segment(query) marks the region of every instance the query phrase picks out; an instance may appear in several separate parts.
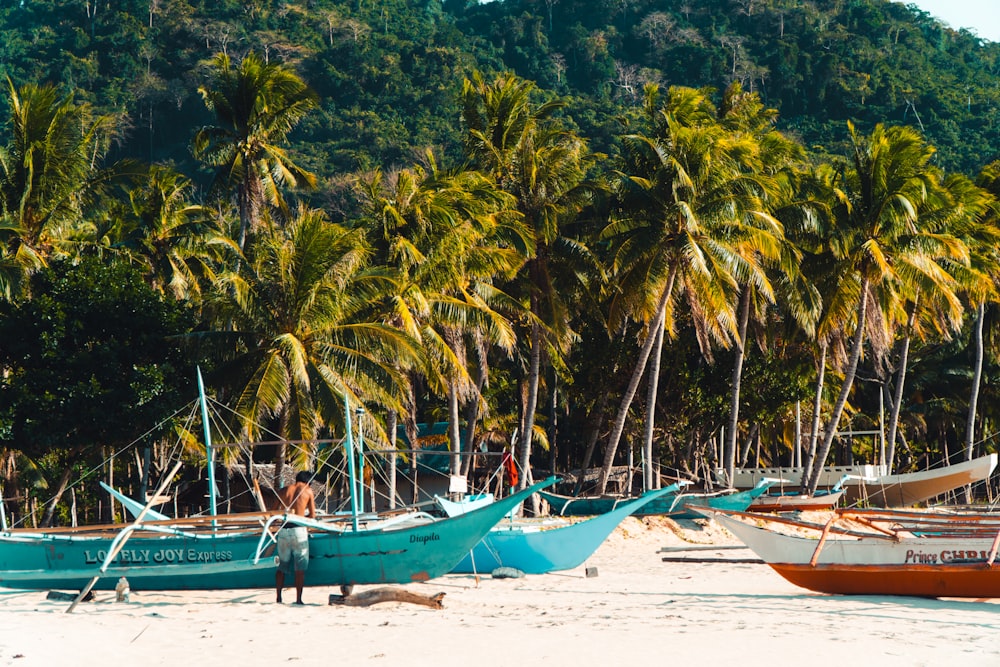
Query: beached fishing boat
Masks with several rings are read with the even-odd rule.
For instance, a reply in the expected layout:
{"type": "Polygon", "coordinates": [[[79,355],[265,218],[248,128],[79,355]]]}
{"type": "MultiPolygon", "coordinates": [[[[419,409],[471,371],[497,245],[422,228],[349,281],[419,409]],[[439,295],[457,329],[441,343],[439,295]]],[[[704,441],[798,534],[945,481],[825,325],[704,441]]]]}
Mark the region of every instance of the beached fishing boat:
{"type": "Polygon", "coordinates": [[[836,491],[820,491],[812,495],[795,492],[788,492],[772,494],[765,494],[753,501],[746,510],[753,512],[774,512],[807,511],[829,510],[837,506],[844,494],[845,490],[841,489],[836,491]]]}
{"type": "Polygon", "coordinates": [[[819,489],[813,494],[804,494],[798,491],[770,491],[753,500],[746,509],[751,512],[774,512],[830,510],[837,506],[844,493],[843,484],[852,476],[844,475],[831,489],[819,489]]]}
{"type": "Polygon", "coordinates": [[[662,514],[666,516],[677,519],[683,518],[688,519],[701,518],[705,516],[699,511],[705,509],[727,511],[744,511],[757,499],[765,494],[777,481],[770,479],[762,479],[753,488],[741,491],[725,490],[714,493],[702,493],[680,494],[676,499],[671,510],[662,514]]]}
{"type": "Polygon", "coordinates": [[[274,536],[281,525],[303,525],[309,529],[310,560],[306,580],[307,586],[331,586],[419,582],[448,573],[515,505],[558,479],[552,478],[488,506],[454,518],[438,519],[422,513],[362,522],[355,527],[350,519],[315,521],[292,515],[260,513],[137,522],[133,524],[40,530],[12,529],[0,533],[0,586],[23,589],[82,590],[94,576],[99,578],[95,588],[112,589],[120,576],[127,578],[133,590],[197,590],[263,588],[274,587],[274,536]]]}
{"type": "Polygon", "coordinates": [[[791,583],[813,591],[837,594],[892,595],[987,598],[1000,596],[1000,567],[995,567],[1000,535],[1000,519],[990,514],[872,511],[837,511],[826,524],[815,524],[779,516],[748,513],[715,514],[716,520],[741,540],[766,563],[791,583]]]}
{"type": "MultiPolygon", "coordinates": [[[[871,506],[882,507],[908,507],[945,494],[956,489],[988,479],[997,465],[997,454],[993,453],[973,460],[912,473],[890,474],[886,466],[868,465],[826,467],[820,475],[818,486],[823,487],[833,486],[844,474],[852,476],[844,485],[843,500],[849,504],[863,501],[871,506]]],[[[787,489],[797,489],[800,485],[803,472],[802,467],[781,467],[777,468],[752,468],[738,469],[734,475],[733,486],[737,488],[751,488],[763,478],[780,478],[785,480],[787,489]]],[[[720,481],[725,476],[719,471],[720,481]]]]}
{"type": "MultiPolygon", "coordinates": [[[[132,590],[204,590],[266,588],[274,586],[276,533],[284,526],[304,526],[308,529],[310,557],[306,581],[307,586],[344,586],[425,581],[449,572],[506,514],[530,495],[558,481],[554,476],[518,493],[458,517],[440,519],[418,511],[395,516],[365,518],[359,514],[352,497],[352,516],[319,521],[290,514],[272,512],[216,515],[214,494],[211,498],[212,514],[204,517],[145,520],[151,504],[147,504],[130,524],[42,529],[15,529],[4,526],[0,533],[0,586],[7,588],[81,590],[113,588],[120,577],[126,577],[132,590]]],[[[206,427],[206,444],[209,454],[209,488],[215,490],[212,474],[214,454],[206,427]]],[[[204,393],[201,389],[202,422],[208,423],[204,393]]],[[[348,453],[349,469],[353,475],[353,455],[348,453]]],[[[178,471],[179,463],[165,479],[169,480],[178,471]]],[[[152,496],[162,495],[166,482],[152,496]]],[[[349,426],[345,444],[352,442],[349,426]]]]}
{"type": "MultiPolygon", "coordinates": [[[[537,574],[572,569],[584,563],[624,519],[649,503],[666,494],[675,493],[679,486],[672,485],[618,506],[607,513],[574,523],[546,518],[537,520],[512,518],[500,521],[451,572],[458,573],[473,573],[490,572],[500,567],[511,567],[528,574],[537,574]]],[[[451,503],[446,512],[461,511],[461,504],[451,503]]]]}
{"type": "MultiPolygon", "coordinates": [[[[752,489],[737,491],[729,489],[706,493],[680,493],[680,487],[676,488],[670,493],[660,495],[658,491],[651,491],[639,497],[640,499],[650,494],[657,494],[657,497],[642,506],[633,513],[638,516],[667,516],[673,518],[697,518],[701,515],[694,508],[740,511],[745,510],[753,500],[764,493],[774,484],[774,480],[765,479],[759,481],[752,489]]],[[[608,513],[623,503],[632,502],[635,498],[608,496],[593,496],[571,497],[544,491],[538,494],[550,504],[552,513],[562,516],[585,516],[608,513]]],[[[691,482],[683,481],[677,484],[688,485],[691,482]]]]}

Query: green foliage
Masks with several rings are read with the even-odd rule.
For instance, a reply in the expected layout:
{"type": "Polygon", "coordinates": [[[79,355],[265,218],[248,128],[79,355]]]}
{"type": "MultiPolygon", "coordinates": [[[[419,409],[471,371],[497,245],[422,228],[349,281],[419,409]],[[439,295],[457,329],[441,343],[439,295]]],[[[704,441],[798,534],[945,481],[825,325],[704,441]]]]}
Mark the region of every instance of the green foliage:
{"type": "Polygon", "coordinates": [[[0,362],[7,371],[0,386],[1,444],[36,456],[50,449],[91,451],[96,447],[125,445],[170,414],[191,391],[193,372],[180,350],[177,337],[190,329],[192,322],[184,306],[161,298],[145,285],[140,274],[124,263],[87,259],[77,264],[62,260],[33,276],[31,301],[4,307],[0,323],[0,362]]]}
{"type": "MultiPolygon", "coordinates": [[[[295,195],[352,230],[384,243],[370,216],[355,222],[354,170],[384,175],[387,190],[403,192],[401,176],[432,170],[422,157],[433,153],[445,165],[471,158],[462,133],[462,82],[481,71],[484,80],[521,77],[539,100],[561,100],[546,110],[561,133],[611,161],[587,158],[573,165],[572,183],[613,180],[609,165],[652,159],[656,144],[640,156],[639,138],[657,133],[643,122],[645,84],[698,91],[713,114],[733,82],[777,112],[774,127],[808,148],[813,161],[829,168],[831,155],[849,155],[848,120],[865,136],[878,126],[908,125],[936,150],[929,163],[934,170],[974,174],[1000,153],[1000,46],[948,29],[914,7],[885,0],[674,1],[536,0],[414,2],[175,0],[104,3],[30,0],[0,4],[0,73],[71,122],[55,129],[94,127],[92,135],[59,142],[70,150],[33,168],[38,185],[25,188],[26,157],[43,152],[38,145],[15,149],[16,113],[4,129],[3,229],[10,253],[24,240],[37,248],[41,261],[17,263],[15,255],[0,255],[0,289],[9,294],[49,257],[108,245],[146,268],[146,281],[186,299],[233,267],[260,277],[255,309],[230,312],[213,333],[239,337],[227,362],[242,354],[279,357],[290,330],[311,346],[312,318],[292,308],[296,286],[261,257],[281,256],[295,195]],[[278,71],[285,83],[302,81],[301,109],[275,124],[277,97],[242,98],[239,77],[224,77],[226,62],[251,75],[278,71]],[[115,210],[105,189],[77,187],[102,176],[99,163],[123,158],[158,164],[115,210]],[[221,228],[240,215],[254,228],[241,264],[204,246],[233,247],[221,228]],[[221,186],[218,212],[197,206],[215,177],[221,186]],[[294,192],[290,182],[317,180],[317,192],[294,192]],[[236,154],[254,141],[268,151],[236,154]],[[234,211],[243,182],[243,211],[234,211]]],[[[149,426],[191,379],[163,334],[187,331],[187,315],[148,292],[127,268],[87,261],[40,272],[30,286],[35,299],[0,312],[0,362],[7,373],[0,389],[1,443],[27,451],[129,441],[131,425],[149,426]]],[[[558,182],[538,178],[539,187],[511,193],[540,202],[545,213],[531,220],[551,271],[525,272],[518,281],[554,292],[546,323],[572,332],[545,349],[569,408],[559,424],[572,448],[607,423],[583,423],[602,392],[619,397],[635,360],[645,287],[667,277],[660,265],[635,273],[632,284],[605,284],[599,267],[560,261],[559,251],[589,249],[609,262],[609,242],[592,233],[607,223],[609,205],[601,201],[566,201],[558,182]],[[608,327],[612,298],[619,307],[608,327]]],[[[726,417],[731,357],[725,351],[706,361],[704,326],[684,303],[715,295],[723,315],[715,346],[730,344],[735,286],[691,281],[678,287],[675,332],[662,363],[657,439],[685,446],[660,452],[679,460],[707,441],[726,417]]],[[[761,423],[761,433],[813,390],[813,349],[767,322],[766,355],[751,346],[745,370],[741,424],[761,423]]],[[[948,354],[914,350],[920,374],[904,398],[918,406],[903,416],[909,434],[946,433],[926,447],[936,455],[957,441],[968,352],[958,341],[948,354]]],[[[517,424],[528,319],[516,323],[516,358],[493,353],[485,400],[493,424],[517,424]]],[[[338,284],[321,318],[348,332],[355,319],[392,335],[381,300],[338,284]]],[[[339,368],[329,387],[365,393],[365,383],[352,377],[366,341],[347,337],[337,360],[319,346],[310,353],[317,366],[339,368]]],[[[289,382],[287,372],[258,415],[277,419],[292,387],[303,393],[319,384],[289,382]]],[[[816,211],[797,233],[804,270],[832,259],[802,230],[823,216],[816,211]]],[[[544,141],[517,163],[535,177],[558,163],[543,154],[544,141]]],[[[626,441],[640,438],[645,395],[641,390],[626,427],[626,441]]],[[[432,415],[441,397],[425,376],[416,409],[432,415]]],[[[874,410],[869,388],[860,388],[850,397],[853,414],[874,410]]],[[[623,231],[640,222],[654,231],[659,216],[637,217],[634,209],[621,211],[623,231]]],[[[230,387],[267,386],[251,381],[255,363],[228,377],[230,387]]],[[[995,367],[987,371],[983,402],[992,404],[995,367]]],[[[651,235],[625,248],[637,256],[657,240],[651,235]]],[[[421,270],[448,284],[438,264],[425,262],[421,270]]],[[[206,305],[206,318],[225,310],[217,301],[206,305]]],[[[702,170],[706,182],[720,173],[713,163],[702,170]]],[[[316,416],[335,420],[338,402],[316,416]]],[[[542,372],[540,402],[552,381],[542,372]]],[[[311,416],[288,415],[308,428],[311,416]]],[[[983,426],[997,422],[990,408],[983,426]]],[[[539,212],[521,205],[521,216],[539,212]]]]}
{"type": "Polygon", "coordinates": [[[942,26],[920,9],[889,0],[741,3],[728,0],[688,4],[658,0],[607,4],[596,11],[593,0],[415,3],[318,0],[309,3],[172,1],[99,6],[58,0],[34,0],[0,6],[0,71],[20,82],[59,82],[104,112],[126,108],[134,128],[122,150],[133,157],[191,165],[186,141],[208,118],[196,96],[205,61],[222,51],[237,59],[250,50],[295,69],[320,96],[323,112],[293,137],[310,164],[342,172],[370,162],[392,167],[432,144],[456,151],[457,92],[463,78],[477,69],[490,74],[509,69],[545,88],[595,103],[600,127],[610,127],[622,111],[636,105],[645,82],[723,89],[736,80],[781,113],[781,129],[797,132],[807,145],[841,145],[846,119],[868,129],[878,122],[915,124],[938,146],[941,166],[971,174],[1000,152],[1000,127],[994,119],[999,100],[1000,46],[942,26]]]}

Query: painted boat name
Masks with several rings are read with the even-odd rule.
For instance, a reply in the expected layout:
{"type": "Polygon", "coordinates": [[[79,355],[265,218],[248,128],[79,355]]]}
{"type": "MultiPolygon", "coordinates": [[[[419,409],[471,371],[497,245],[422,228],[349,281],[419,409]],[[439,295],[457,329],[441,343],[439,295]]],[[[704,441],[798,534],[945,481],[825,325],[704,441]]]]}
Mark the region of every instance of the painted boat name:
{"type": "MultiPolygon", "coordinates": [[[[202,551],[194,549],[162,549],[154,551],[148,550],[123,549],[115,558],[114,562],[120,564],[128,563],[133,564],[153,563],[216,562],[229,561],[233,559],[232,551],[202,551]]],[[[107,556],[107,551],[99,550],[95,552],[84,550],[85,564],[94,564],[103,563],[107,556]]]]}
{"type": "Polygon", "coordinates": [[[441,539],[437,533],[432,533],[428,535],[410,535],[410,543],[421,543],[425,545],[429,542],[434,541],[438,541],[441,539]]]}
{"type": "Polygon", "coordinates": [[[906,553],[904,564],[930,564],[963,562],[976,561],[987,561],[989,553],[983,550],[943,550],[940,552],[926,552],[909,549],[906,553]]]}

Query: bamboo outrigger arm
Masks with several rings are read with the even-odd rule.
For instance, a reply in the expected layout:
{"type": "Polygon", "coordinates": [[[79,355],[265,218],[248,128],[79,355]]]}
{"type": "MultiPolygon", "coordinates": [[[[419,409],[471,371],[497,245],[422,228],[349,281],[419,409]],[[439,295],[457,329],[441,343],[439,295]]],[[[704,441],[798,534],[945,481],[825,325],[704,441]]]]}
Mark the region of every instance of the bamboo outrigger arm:
{"type": "Polygon", "coordinates": [[[122,530],[112,543],[97,575],[93,577],[76,598],[67,610],[67,613],[71,613],[77,605],[90,591],[116,557],[136,528],[142,526],[142,520],[147,512],[151,509],[155,501],[165,490],[184,462],[179,460],[168,475],[164,478],[156,492],[131,524],[122,530]]]}
{"type": "Polygon", "coordinates": [[[809,563],[810,567],[815,567],[818,562],[820,554],[824,546],[832,526],[839,517],[834,514],[828,521],[824,527],[815,550],[809,563]]]}

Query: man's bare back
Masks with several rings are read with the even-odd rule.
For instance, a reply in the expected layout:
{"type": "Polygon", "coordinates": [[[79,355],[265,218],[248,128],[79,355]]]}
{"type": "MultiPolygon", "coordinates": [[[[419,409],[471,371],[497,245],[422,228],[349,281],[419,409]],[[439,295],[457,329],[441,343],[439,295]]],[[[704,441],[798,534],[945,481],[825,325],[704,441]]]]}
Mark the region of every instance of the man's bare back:
{"type": "Polygon", "coordinates": [[[277,491],[278,499],[282,507],[278,507],[293,514],[316,519],[315,497],[308,482],[309,474],[301,471],[294,483],[277,491]]]}

